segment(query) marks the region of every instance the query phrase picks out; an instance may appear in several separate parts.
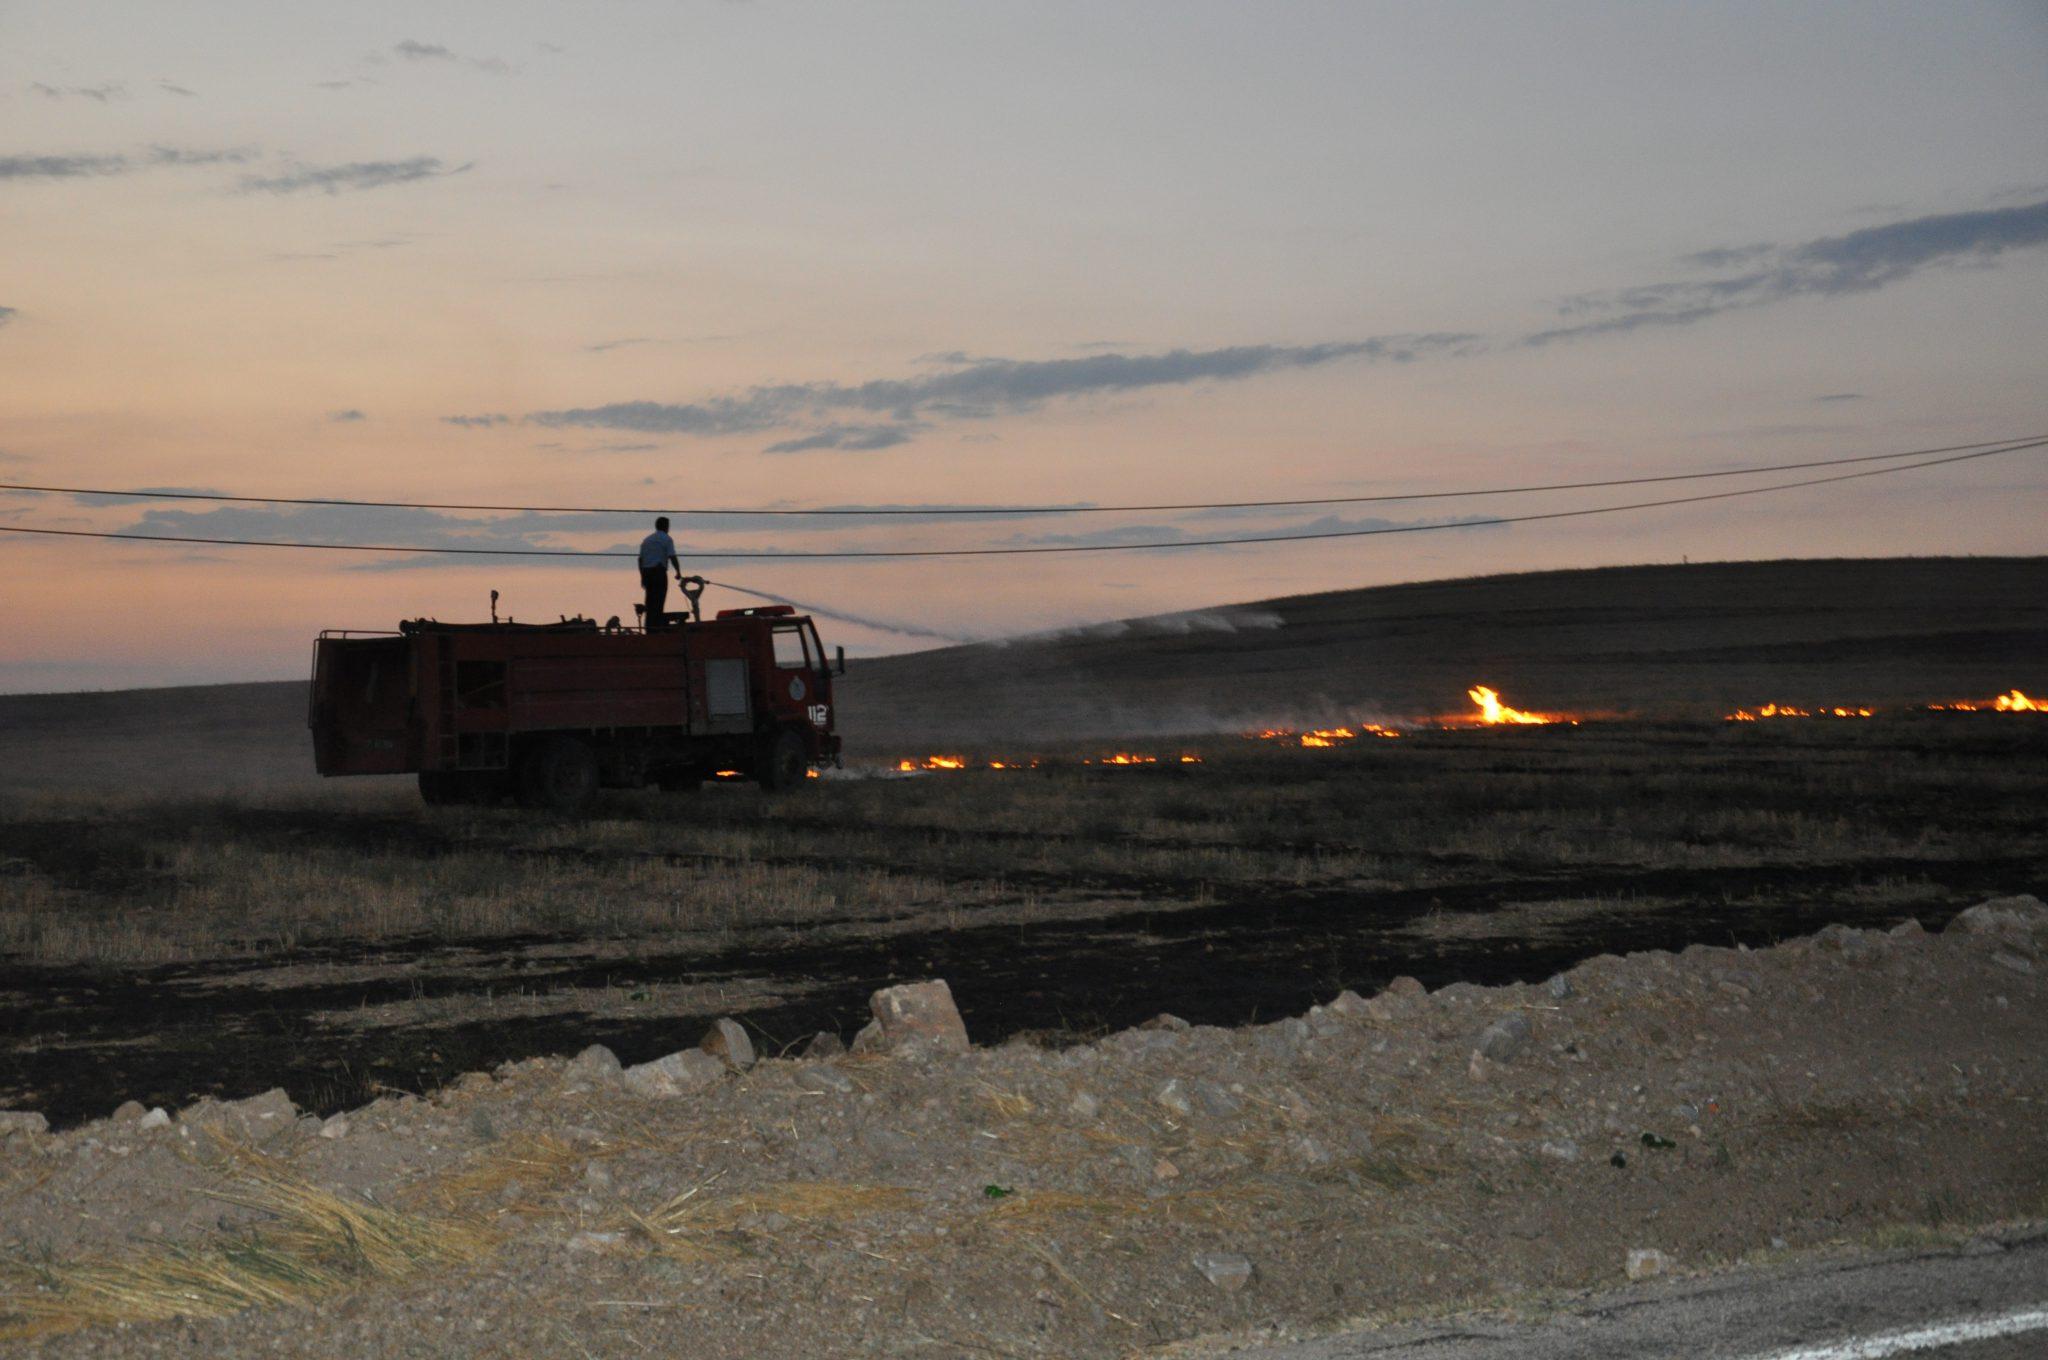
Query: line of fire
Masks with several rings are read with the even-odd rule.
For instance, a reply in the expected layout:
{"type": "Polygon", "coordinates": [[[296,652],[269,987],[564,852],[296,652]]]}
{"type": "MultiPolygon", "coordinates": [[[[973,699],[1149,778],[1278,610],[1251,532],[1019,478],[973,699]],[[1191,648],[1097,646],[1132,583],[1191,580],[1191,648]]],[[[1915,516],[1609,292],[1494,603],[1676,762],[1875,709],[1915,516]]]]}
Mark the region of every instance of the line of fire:
{"type": "MultiPolygon", "coordinates": [[[[753,782],[772,792],[802,788],[842,762],[833,682],[845,669],[843,648],[828,659],[814,619],[785,604],[702,612],[703,578],[678,577],[689,607],[629,626],[577,617],[536,624],[497,618],[471,625],[412,619],[390,633],[325,632],[316,641],[308,718],[322,775],[416,773],[422,798],[431,803],[490,803],[510,797],[528,806],[565,810],[581,806],[601,787],[689,790],[707,783],[753,782]]],[[[1518,709],[1490,685],[1469,687],[1470,710],[1408,721],[1360,720],[1324,727],[1263,727],[1240,734],[1241,741],[1328,750],[1401,739],[1406,733],[1579,725],[1616,717],[1518,709]]],[[[899,758],[890,772],[900,775],[1037,769],[1056,763],[1108,768],[1202,765],[1204,752],[1179,748],[1167,754],[1124,750],[1057,760],[1043,756],[982,758],[947,753],[899,758]]],[[[1724,714],[1726,722],[1875,718],[1872,706],[1769,704],[1724,714]]],[[[1995,697],[1923,705],[1919,712],[2042,715],[2045,705],[2016,687],[1995,697]]]]}
{"type": "MultiPolygon", "coordinates": [[[[1614,716],[1526,711],[1508,705],[1495,688],[1479,684],[1467,691],[1475,710],[1402,722],[1356,721],[1340,726],[1305,728],[1270,726],[1240,733],[1239,740],[1251,743],[1274,743],[1312,749],[1333,749],[1399,739],[1408,733],[1547,726],[1578,726],[1583,723],[1627,721],[1614,716]]],[[[954,753],[899,759],[894,768],[899,775],[984,770],[1001,771],[1038,769],[1053,762],[1043,757],[975,760],[954,753]]],[[[1801,706],[1774,703],[1738,710],[1723,715],[1723,722],[1746,723],[1778,719],[1877,718],[1883,710],[1867,706],[1801,706]]],[[[2037,700],[2016,688],[1990,699],[1927,704],[1893,713],[1982,713],[2048,715],[2048,700],[2037,700]]],[[[1080,758],[1075,764],[1110,767],[1139,767],[1165,764],[1202,765],[1203,753],[1181,750],[1169,755],[1124,751],[1080,758]]]]}

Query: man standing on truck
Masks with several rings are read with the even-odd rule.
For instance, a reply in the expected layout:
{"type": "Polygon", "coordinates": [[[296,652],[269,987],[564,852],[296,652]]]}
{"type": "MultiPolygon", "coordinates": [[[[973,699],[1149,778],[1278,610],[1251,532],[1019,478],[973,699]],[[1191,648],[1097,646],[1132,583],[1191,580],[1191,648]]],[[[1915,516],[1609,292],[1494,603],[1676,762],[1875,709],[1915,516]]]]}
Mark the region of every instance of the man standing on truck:
{"type": "Polygon", "coordinates": [[[664,627],[663,613],[667,591],[667,573],[672,564],[679,570],[675,544],[668,533],[670,522],[666,516],[656,518],[655,531],[642,540],[638,553],[638,563],[645,600],[644,625],[650,632],[664,627]]]}

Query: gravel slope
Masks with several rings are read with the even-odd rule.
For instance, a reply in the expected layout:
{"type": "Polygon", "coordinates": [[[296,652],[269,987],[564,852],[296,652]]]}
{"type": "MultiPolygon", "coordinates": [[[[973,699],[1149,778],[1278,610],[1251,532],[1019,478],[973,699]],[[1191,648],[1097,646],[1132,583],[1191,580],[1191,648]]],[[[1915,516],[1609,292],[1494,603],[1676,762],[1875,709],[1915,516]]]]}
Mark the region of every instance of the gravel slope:
{"type": "Polygon", "coordinates": [[[878,1055],[765,1061],[677,1096],[643,1096],[599,1061],[534,1060],[466,1078],[431,1096],[392,1095],[325,1127],[272,1103],[196,1108],[155,1129],[136,1111],[66,1133],[0,1136],[0,1215],[13,1263],[0,1304],[13,1348],[32,1355],[1011,1355],[1098,1356],[1314,1333],[1356,1320],[1547,1297],[1621,1282],[1633,1252],[1638,1274],[1693,1272],[1847,1241],[1899,1247],[2048,1214],[2047,906],[2010,899],[1966,912],[1943,933],[1829,931],[1776,948],[1597,957],[1546,985],[1424,991],[1411,983],[1248,1030],[1142,1028],[1055,1053],[1018,1044],[929,1059],[878,1055]],[[148,1317],[204,1308],[231,1286],[267,1291],[272,1303],[216,1317],[148,1317]]]}

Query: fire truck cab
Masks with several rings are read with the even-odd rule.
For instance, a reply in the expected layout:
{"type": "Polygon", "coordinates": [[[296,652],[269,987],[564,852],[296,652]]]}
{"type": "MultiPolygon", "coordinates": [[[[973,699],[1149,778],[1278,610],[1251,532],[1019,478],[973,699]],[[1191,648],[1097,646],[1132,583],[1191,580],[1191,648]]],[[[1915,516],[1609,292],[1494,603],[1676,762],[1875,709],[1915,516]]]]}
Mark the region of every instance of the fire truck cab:
{"type": "Polygon", "coordinates": [[[566,810],[580,806],[598,787],[689,789],[714,776],[747,776],[771,791],[803,787],[815,768],[839,763],[833,679],[844,671],[843,651],[828,661],[812,619],[779,605],[722,611],[707,621],[694,612],[664,615],[665,627],[642,630],[577,618],[550,624],[405,622],[395,633],[322,632],[315,644],[309,711],[316,765],[322,776],[417,773],[421,794],[428,803],[493,802],[509,796],[529,806],[566,810]]]}

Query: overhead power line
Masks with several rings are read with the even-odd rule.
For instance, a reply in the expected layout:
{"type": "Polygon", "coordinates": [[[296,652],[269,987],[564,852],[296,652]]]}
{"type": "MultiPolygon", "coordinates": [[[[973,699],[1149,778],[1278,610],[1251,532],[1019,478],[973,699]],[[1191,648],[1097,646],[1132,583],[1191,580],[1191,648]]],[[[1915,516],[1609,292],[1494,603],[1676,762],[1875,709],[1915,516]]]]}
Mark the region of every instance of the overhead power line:
{"type": "Polygon", "coordinates": [[[662,514],[733,517],[1039,515],[1163,512],[1242,509],[1272,509],[1530,494],[1749,476],[1924,457],[1990,448],[2045,437],[2032,435],[1900,452],[1727,469],[1596,480],[1468,489],[1329,497],[1156,504],[1080,505],[688,508],[486,504],[312,497],[282,497],[151,489],[123,489],[0,483],[0,490],[132,499],[324,507],[409,509],[478,512],[631,515],[662,514]]]}
{"type": "MultiPolygon", "coordinates": [[[[976,548],[746,551],[709,549],[691,551],[692,557],[762,561],[953,558],[1164,550],[1346,539],[1570,519],[1754,496],[1851,481],[1964,462],[2048,446],[2048,436],[2024,442],[1916,462],[1765,486],[1606,506],[1418,524],[1298,533],[1131,543],[1023,545],[976,548]]],[[[636,553],[534,548],[477,548],[442,546],[321,543],[0,525],[0,532],[74,538],[350,552],[570,559],[617,559],[634,557],[636,553]]]]}

